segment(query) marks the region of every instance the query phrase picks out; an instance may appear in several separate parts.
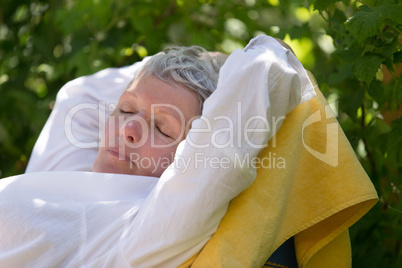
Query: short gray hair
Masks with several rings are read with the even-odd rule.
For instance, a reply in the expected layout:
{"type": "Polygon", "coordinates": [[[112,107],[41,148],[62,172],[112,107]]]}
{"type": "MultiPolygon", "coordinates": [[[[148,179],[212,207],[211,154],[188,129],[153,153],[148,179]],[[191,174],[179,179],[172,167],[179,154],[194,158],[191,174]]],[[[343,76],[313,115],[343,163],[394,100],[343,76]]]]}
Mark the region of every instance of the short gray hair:
{"type": "Polygon", "coordinates": [[[153,56],[146,62],[138,73],[138,76],[134,79],[140,79],[147,76],[152,75],[167,83],[184,87],[190,90],[196,94],[200,103],[200,112],[201,114],[203,104],[206,98],[208,98],[216,88],[219,75],[219,70],[223,63],[222,54],[218,53],[210,53],[203,48],[198,46],[184,47],[173,46],[166,49],[164,51],[153,56]]]}

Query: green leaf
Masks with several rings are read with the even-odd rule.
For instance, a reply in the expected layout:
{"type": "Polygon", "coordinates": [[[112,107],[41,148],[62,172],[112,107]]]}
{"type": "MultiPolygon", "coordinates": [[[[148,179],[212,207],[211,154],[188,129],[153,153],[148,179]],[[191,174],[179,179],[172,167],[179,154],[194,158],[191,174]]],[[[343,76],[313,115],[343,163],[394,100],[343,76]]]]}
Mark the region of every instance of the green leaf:
{"type": "Polygon", "coordinates": [[[348,63],[344,63],[346,64],[340,64],[337,69],[339,70],[336,72],[331,73],[328,78],[328,82],[330,85],[334,85],[339,83],[348,78],[352,75],[352,64],[348,63]]]}
{"type": "Polygon", "coordinates": [[[384,63],[386,67],[387,67],[389,71],[394,72],[395,72],[393,65],[393,61],[392,58],[385,58],[384,63]]]}
{"type": "Polygon", "coordinates": [[[344,23],[345,22],[347,18],[344,13],[340,10],[336,8],[333,14],[329,19],[329,22],[332,24],[340,25],[344,23]]]}
{"type": "Polygon", "coordinates": [[[364,100],[365,92],[362,88],[358,88],[352,89],[351,88],[344,92],[340,99],[339,105],[341,110],[346,112],[350,117],[355,118],[357,114],[357,110],[360,108],[363,101],[364,100]]]}
{"type": "Polygon", "coordinates": [[[375,119],[375,125],[377,129],[379,134],[383,134],[388,133],[393,129],[390,126],[381,119],[377,117],[375,119]]]}
{"type": "Polygon", "coordinates": [[[399,52],[395,52],[393,56],[394,56],[394,63],[398,63],[402,62],[402,51],[397,51],[399,52]]]}
{"type": "Polygon", "coordinates": [[[393,65],[394,61],[394,53],[397,49],[398,44],[398,40],[397,38],[393,38],[395,39],[390,43],[386,45],[383,45],[381,46],[379,51],[381,55],[384,59],[384,62],[389,70],[394,71],[393,65]]]}
{"type": "Polygon", "coordinates": [[[402,24],[402,15],[401,17],[402,11],[402,5],[401,3],[397,4],[393,3],[387,3],[380,7],[384,17],[389,19],[396,23],[401,24],[402,24]]]}
{"type": "Polygon", "coordinates": [[[388,95],[384,94],[384,87],[382,82],[378,80],[375,79],[370,85],[367,89],[368,94],[380,105],[381,105],[387,101],[387,96],[388,95]]]}
{"type": "Polygon", "coordinates": [[[382,39],[388,44],[392,42],[395,38],[395,34],[394,33],[390,31],[387,31],[382,34],[382,39]]]}
{"type": "Polygon", "coordinates": [[[329,8],[329,7],[337,2],[339,2],[339,0],[318,0],[314,1],[314,9],[316,10],[323,11],[329,8]]]}
{"type": "Polygon", "coordinates": [[[382,58],[374,54],[367,54],[362,57],[362,58],[358,60],[355,66],[355,73],[358,78],[368,84],[370,84],[373,79],[375,76],[383,60],[382,58]]]}
{"type": "Polygon", "coordinates": [[[346,21],[346,26],[349,31],[355,36],[360,43],[363,43],[365,39],[372,36],[376,34],[381,27],[383,18],[382,17],[382,12],[380,8],[370,8],[367,6],[363,5],[353,16],[346,21]]]}

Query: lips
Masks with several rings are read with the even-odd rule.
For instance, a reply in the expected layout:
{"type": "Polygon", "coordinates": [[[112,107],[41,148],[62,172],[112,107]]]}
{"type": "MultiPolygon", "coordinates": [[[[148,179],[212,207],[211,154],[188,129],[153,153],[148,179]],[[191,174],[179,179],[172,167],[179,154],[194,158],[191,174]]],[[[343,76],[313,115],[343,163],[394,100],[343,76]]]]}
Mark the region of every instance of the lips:
{"type": "Polygon", "coordinates": [[[123,160],[131,162],[130,158],[126,156],[119,153],[119,149],[117,148],[108,148],[107,151],[108,152],[113,156],[119,159],[119,160],[123,160]]]}

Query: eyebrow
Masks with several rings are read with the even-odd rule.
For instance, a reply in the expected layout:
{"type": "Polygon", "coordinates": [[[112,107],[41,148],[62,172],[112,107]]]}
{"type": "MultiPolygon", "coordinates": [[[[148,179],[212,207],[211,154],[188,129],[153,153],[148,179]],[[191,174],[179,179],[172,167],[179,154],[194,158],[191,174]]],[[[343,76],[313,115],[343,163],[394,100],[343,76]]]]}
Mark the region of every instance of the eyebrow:
{"type": "Polygon", "coordinates": [[[173,118],[177,121],[181,123],[181,117],[177,115],[177,112],[175,111],[171,111],[171,110],[161,106],[159,107],[155,107],[155,109],[153,110],[157,111],[155,110],[160,110],[164,112],[163,114],[169,115],[168,116],[173,118]]]}

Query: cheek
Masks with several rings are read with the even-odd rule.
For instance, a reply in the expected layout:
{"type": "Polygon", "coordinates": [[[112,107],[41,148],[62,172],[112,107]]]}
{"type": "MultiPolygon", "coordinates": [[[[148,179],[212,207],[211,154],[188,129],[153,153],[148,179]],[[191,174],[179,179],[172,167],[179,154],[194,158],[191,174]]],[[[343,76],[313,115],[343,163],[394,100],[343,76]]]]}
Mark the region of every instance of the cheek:
{"type": "Polygon", "coordinates": [[[159,177],[162,175],[162,174],[169,166],[174,160],[174,156],[177,148],[177,146],[173,146],[164,149],[154,150],[155,156],[154,154],[153,169],[153,175],[159,177]]]}
{"type": "Polygon", "coordinates": [[[176,140],[168,139],[168,140],[156,133],[153,137],[154,141],[150,143],[150,147],[156,151],[157,151],[159,155],[168,155],[172,154],[174,155],[179,144],[183,139],[176,140]]]}
{"type": "Polygon", "coordinates": [[[149,149],[152,151],[150,153],[154,159],[162,159],[166,161],[168,160],[171,162],[173,161],[175,153],[177,148],[177,143],[176,145],[165,147],[167,148],[153,148],[149,149]]]}

